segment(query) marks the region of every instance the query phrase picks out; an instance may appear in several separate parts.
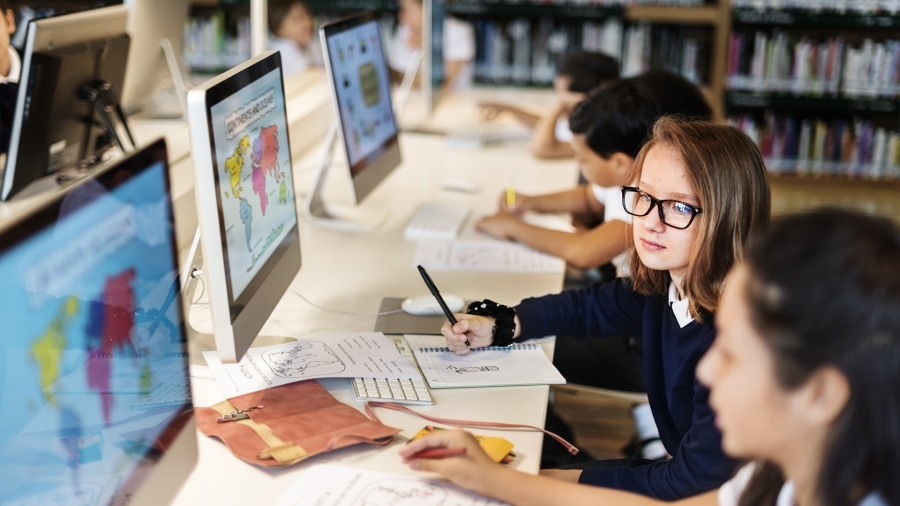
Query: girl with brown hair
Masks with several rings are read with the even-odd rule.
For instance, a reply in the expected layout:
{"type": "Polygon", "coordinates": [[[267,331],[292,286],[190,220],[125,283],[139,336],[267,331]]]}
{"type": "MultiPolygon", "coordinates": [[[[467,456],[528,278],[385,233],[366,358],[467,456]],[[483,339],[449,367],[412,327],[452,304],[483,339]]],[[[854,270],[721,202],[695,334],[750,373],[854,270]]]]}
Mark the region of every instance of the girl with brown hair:
{"type": "MultiPolygon", "coordinates": [[[[720,489],[676,503],[685,506],[883,506],[900,504],[900,347],[900,227],[886,219],[834,211],[822,211],[781,219],[771,230],[751,241],[746,257],[729,275],[715,316],[718,335],[697,368],[697,379],[711,389],[710,400],[723,435],[722,444],[728,455],[752,460],[720,489]]],[[[412,442],[400,451],[405,457],[429,447],[466,447],[464,456],[437,460],[412,460],[413,468],[439,472],[458,485],[516,504],[585,504],[656,505],[659,501],[613,490],[585,487],[517,472],[489,461],[469,434],[457,429],[412,442]]]]}
{"type": "Polygon", "coordinates": [[[544,470],[542,474],[569,481],[624,490],[666,500],[684,498],[716,488],[732,475],[736,463],[722,453],[720,438],[708,400],[709,391],[695,380],[695,369],[700,358],[713,342],[715,331],[712,320],[725,275],[738,260],[751,230],[767,225],[770,203],[767,175],[758,150],[748,137],[734,127],[703,122],[682,122],[666,118],[658,120],[647,143],[641,150],[633,167],[632,185],[622,189],[622,205],[634,218],[632,233],[632,277],[523,301],[514,310],[487,300],[471,305],[467,314],[458,316],[458,324],[442,328],[450,349],[458,353],[468,353],[467,338],[472,347],[504,345],[520,340],[550,335],[598,336],[641,335],[648,398],[663,446],[673,458],[661,463],[642,460],[601,461],[578,465],[579,469],[544,470]]]}

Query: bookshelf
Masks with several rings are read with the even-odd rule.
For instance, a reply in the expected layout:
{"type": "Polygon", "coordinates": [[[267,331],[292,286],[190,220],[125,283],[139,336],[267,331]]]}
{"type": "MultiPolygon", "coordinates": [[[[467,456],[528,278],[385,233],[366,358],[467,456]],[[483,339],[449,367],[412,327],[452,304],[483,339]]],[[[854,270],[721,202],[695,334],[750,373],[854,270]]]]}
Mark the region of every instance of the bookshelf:
{"type": "Polygon", "coordinates": [[[732,29],[729,42],[724,100],[728,118],[758,142],[768,167],[773,190],[773,212],[781,213],[822,205],[847,207],[900,219],[900,31],[900,3],[859,0],[732,0],[732,29]]]}

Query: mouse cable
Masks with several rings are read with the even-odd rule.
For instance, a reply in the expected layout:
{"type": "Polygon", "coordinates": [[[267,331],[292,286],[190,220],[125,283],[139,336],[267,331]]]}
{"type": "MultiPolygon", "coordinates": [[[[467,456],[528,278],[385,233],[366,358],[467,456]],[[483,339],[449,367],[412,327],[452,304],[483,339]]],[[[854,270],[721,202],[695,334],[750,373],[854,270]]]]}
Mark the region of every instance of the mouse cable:
{"type": "Polygon", "coordinates": [[[315,308],[328,312],[358,316],[380,316],[394,314],[402,312],[402,309],[398,309],[384,312],[372,313],[366,313],[337,310],[320,306],[308,299],[300,293],[295,290],[289,290],[289,292],[297,296],[315,308]]]}

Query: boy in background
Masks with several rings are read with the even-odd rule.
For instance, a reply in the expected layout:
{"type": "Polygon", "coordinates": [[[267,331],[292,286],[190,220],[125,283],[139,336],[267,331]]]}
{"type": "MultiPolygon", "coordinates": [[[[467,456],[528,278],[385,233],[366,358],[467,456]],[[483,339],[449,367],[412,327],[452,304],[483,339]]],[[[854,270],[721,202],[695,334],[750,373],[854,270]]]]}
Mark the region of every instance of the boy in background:
{"type": "Polygon", "coordinates": [[[302,71],[312,66],[324,66],[322,50],[315,37],[313,13],[309,6],[302,0],[270,0],[268,6],[268,21],[271,32],[277,38],[270,41],[270,49],[281,52],[283,74],[285,78],[302,71]]]}
{"type": "MultiPolygon", "coordinates": [[[[474,28],[470,24],[448,14],[443,21],[443,35],[444,81],[441,87],[445,90],[457,90],[471,87],[474,77],[474,70],[472,66],[476,51],[474,28]]],[[[423,0],[399,0],[400,7],[397,30],[389,48],[389,66],[396,77],[401,79],[409,67],[410,61],[418,51],[423,51],[423,27],[424,17],[423,0]]]]}
{"type": "Polygon", "coordinates": [[[15,111],[22,64],[20,54],[10,43],[10,38],[16,29],[15,16],[14,12],[9,6],[8,0],[0,0],[0,39],[0,153],[6,153],[9,147],[13,118],[15,111]]]}
{"type": "Polygon", "coordinates": [[[618,62],[612,57],[602,53],[581,51],[568,55],[562,62],[553,83],[554,92],[556,100],[552,109],[542,117],[514,105],[495,102],[488,102],[479,104],[484,118],[490,120],[502,113],[511,113],[521,122],[533,130],[530,146],[530,151],[535,157],[543,159],[557,159],[572,158],[574,154],[570,144],[572,136],[569,130],[568,117],[577,104],[586,98],[588,92],[606,82],[619,78],[618,62]]]}
{"type": "Polygon", "coordinates": [[[498,238],[519,241],[538,250],[564,259],[573,267],[588,269],[613,261],[619,276],[626,276],[624,256],[626,245],[625,227],[630,221],[621,204],[621,187],[628,184],[627,177],[632,164],[646,137],[648,130],[659,117],[670,113],[696,119],[711,119],[711,110],[697,87],[683,78],[670,72],[657,70],[632,78],[610,82],[593,90],[574,109],[568,118],[572,134],[571,149],[588,184],[558,193],[533,196],[515,195],[515,205],[508,208],[505,194],[501,200],[500,209],[495,215],[483,218],[476,226],[480,230],[498,238]],[[572,233],[546,229],[525,223],[519,215],[527,211],[573,214],[599,218],[603,216],[603,223],[589,230],[582,230],[572,233]]]}

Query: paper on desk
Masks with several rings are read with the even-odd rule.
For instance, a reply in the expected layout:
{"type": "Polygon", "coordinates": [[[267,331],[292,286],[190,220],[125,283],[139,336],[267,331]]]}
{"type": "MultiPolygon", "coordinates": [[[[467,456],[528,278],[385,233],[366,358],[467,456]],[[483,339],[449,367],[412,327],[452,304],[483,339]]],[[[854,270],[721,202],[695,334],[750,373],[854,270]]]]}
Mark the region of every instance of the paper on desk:
{"type": "Polygon", "coordinates": [[[403,506],[497,506],[505,504],[461,489],[445,481],[414,476],[392,474],[375,471],[349,468],[332,465],[316,465],[309,468],[298,481],[275,506],[361,506],[380,505],[403,506]]]}
{"type": "Polygon", "coordinates": [[[228,398],[302,380],[331,377],[345,378],[360,377],[370,377],[394,379],[421,378],[419,371],[400,354],[392,341],[379,332],[369,332],[332,335],[266,347],[250,348],[242,360],[236,364],[222,364],[217,351],[204,351],[203,355],[215,376],[220,389],[228,398]]]}
{"type": "Polygon", "coordinates": [[[429,270],[470,271],[495,272],[562,274],[565,270],[565,261],[557,257],[538,252],[522,244],[499,241],[474,241],[459,240],[455,241],[422,241],[417,244],[413,265],[421,265],[429,270]]]}

